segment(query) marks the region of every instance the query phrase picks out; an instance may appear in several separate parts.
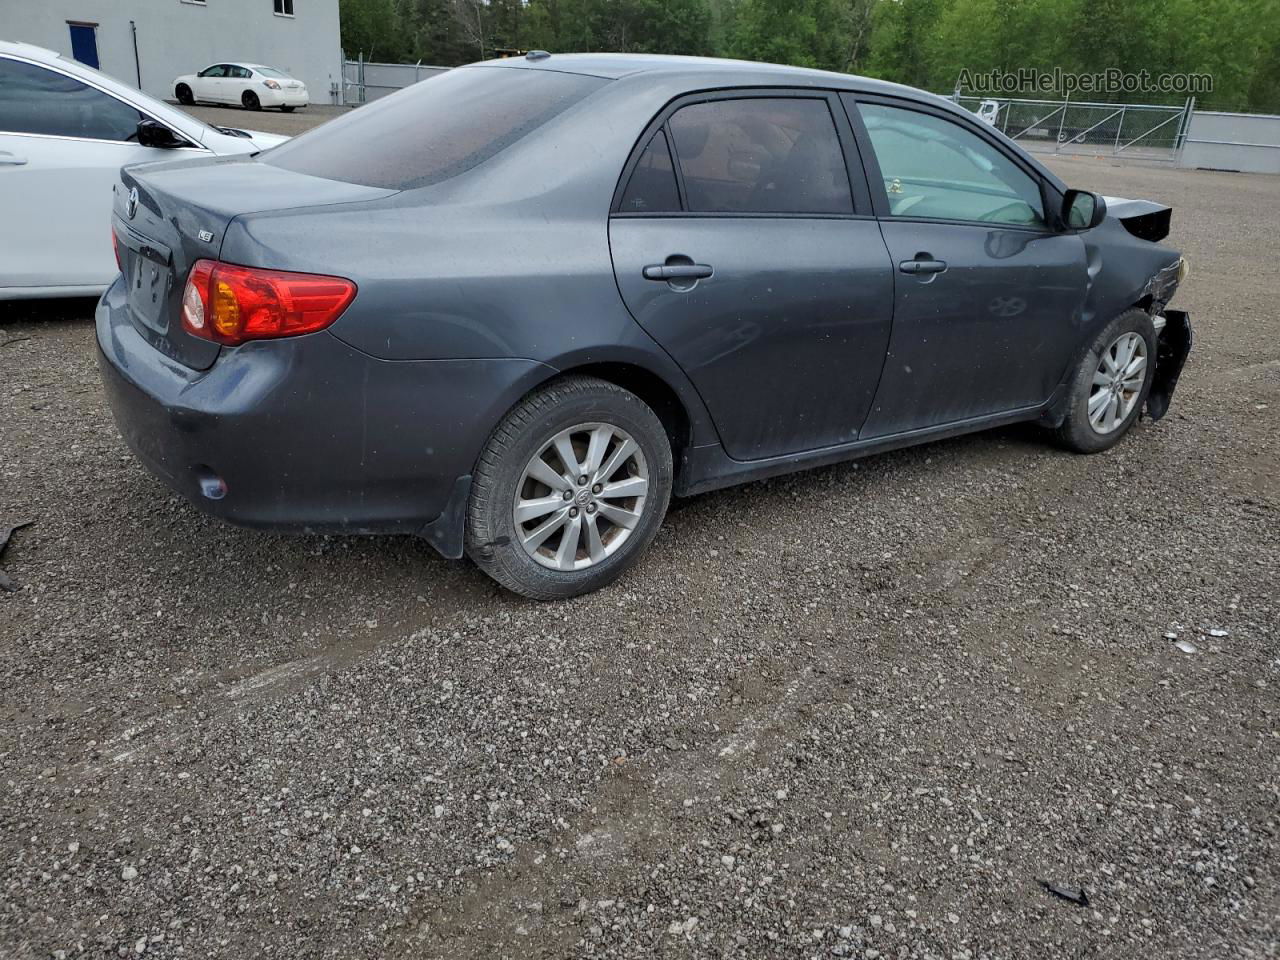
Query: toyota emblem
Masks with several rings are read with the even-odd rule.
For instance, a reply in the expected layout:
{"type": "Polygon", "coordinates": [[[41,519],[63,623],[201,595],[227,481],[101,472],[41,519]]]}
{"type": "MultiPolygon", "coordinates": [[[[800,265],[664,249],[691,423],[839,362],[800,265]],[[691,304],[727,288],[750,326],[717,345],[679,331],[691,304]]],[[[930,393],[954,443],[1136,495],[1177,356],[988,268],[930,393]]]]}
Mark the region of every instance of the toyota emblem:
{"type": "Polygon", "coordinates": [[[136,186],[130,190],[126,204],[126,215],[128,219],[132,220],[135,216],[138,204],[138,192],[136,186]]]}

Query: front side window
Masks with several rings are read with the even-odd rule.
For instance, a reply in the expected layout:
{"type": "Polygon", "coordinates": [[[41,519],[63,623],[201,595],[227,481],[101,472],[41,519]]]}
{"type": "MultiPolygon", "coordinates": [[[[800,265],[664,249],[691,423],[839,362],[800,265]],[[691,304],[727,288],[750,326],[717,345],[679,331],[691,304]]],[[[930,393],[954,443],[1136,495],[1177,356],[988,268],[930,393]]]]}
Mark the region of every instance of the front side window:
{"type": "Polygon", "coordinates": [[[674,112],[668,124],[685,188],[689,212],[755,214],[852,214],[853,206],[848,176],[835,126],[826,99],[788,97],[717,100],[689,105],[674,112]]]}
{"type": "Polygon", "coordinates": [[[213,65],[200,72],[199,76],[203,78],[223,78],[226,74],[226,67],[223,65],[213,65]]]}
{"type": "Polygon", "coordinates": [[[489,159],[598,89],[608,81],[585,75],[501,67],[462,67],[443,73],[333,119],[267,152],[261,161],[302,174],[401,191],[447,180],[489,159]]]}
{"type": "Polygon", "coordinates": [[[858,105],[879,164],[891,216],[968,221],[1039,227],[1046,225],[1038,182],[987,141],[951,120],[908,109],[867,103],[858,105]]]}
{"type": "Polygon", "coordinates": [[[138,123],[144,117],[138,110],[114,97],[69,76],[28,63],[0,58],[0,131],[6,132],[120,141],[135,139],[138,123]]]}

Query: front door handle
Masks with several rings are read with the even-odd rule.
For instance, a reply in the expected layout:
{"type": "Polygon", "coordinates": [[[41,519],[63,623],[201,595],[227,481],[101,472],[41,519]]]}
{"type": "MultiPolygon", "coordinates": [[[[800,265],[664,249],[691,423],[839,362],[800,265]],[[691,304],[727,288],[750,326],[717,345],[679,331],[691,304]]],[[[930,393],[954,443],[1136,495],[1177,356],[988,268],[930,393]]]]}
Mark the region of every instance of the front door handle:
{"type": "Polygon", "coordinates": [[[935,274],[945,272],[947,265],[945,261],[932,259],[918,254],[916,259],[902,261],[899,265],[899,271],[908,274],[935,274]]]}
{"type": "Polygon", "coordinates": [[[19,166],[27,164],[27,158],[5,151],[0,151],[0,165],[4,165],[19,166]]]}
{"type": "Polygon", "coordinates": [[[645,279],[658,281],[687,280],[694,280],[710,278],[713,274],[713,269],[710,265],[694,263],[675,263],[673,264],[649,265],[644,267],[642,272],[645,279]]]}

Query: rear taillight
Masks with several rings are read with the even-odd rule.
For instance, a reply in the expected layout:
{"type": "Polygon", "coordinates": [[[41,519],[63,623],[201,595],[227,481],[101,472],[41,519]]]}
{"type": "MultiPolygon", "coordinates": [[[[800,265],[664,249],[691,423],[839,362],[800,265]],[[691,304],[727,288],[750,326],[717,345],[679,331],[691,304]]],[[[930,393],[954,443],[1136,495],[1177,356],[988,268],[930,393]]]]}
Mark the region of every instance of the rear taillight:
{"type": "Polygon", "coordinates": [[[122,264],[118,248],[118,238],[113,228],[111,234],[112,245],[118,272],[123,272],[122,264]]]}
{"type": "Polygon", "coordinates": [[[268,79],[263,81],[265,86],[271,89],[276,90],[280,90],[280,84],[274,80],[268,79]]]}
{"type": "Polygon", "coordinates": [[[294,336],[315,332],[333,324],[356,295],[356,284],[344,278],[252,268],[201,259],[191,268],[182,301],[182,321],[184,329],[196,336],[227,345],[235,345],[248,340],[294,336]]]}

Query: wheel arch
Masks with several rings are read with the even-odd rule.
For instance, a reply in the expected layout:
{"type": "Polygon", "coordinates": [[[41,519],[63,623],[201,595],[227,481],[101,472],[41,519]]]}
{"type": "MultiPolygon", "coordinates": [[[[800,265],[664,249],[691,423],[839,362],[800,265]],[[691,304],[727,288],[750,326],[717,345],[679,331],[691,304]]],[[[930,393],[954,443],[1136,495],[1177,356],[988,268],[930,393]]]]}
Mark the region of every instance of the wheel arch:
{"type": "Polygon", "coordinates": [[[655,357],[643,350],[615,349],[606,353],[594,350],[574,353],[546,362],[556,371],[538,384],[538,388],[557,378],[570,375],[592,376],[615,384],[633,393],[653,409],[663,424],[670,439],[678,477],[682,451],[690,447],[719,443],[719,437],[709,413],[696,389],[681,369],[664,356],[655,357]]]}

